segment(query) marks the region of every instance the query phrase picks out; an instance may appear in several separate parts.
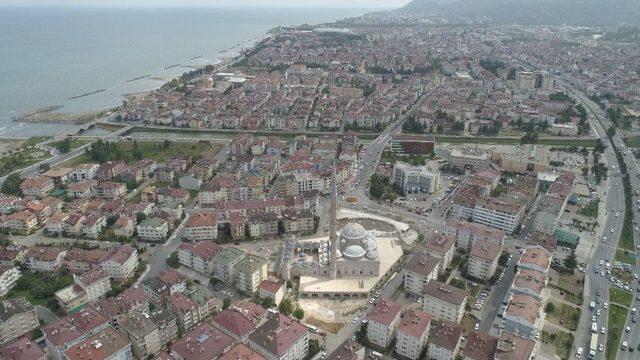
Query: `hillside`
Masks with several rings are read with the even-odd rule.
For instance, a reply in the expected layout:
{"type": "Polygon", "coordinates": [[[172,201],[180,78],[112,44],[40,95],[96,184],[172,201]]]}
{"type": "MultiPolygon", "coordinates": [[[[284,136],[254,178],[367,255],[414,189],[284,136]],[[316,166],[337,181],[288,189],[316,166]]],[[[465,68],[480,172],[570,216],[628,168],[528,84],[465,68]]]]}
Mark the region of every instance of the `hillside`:
{"type": "Polygon", "coordinates": [[[415,0],[398,10],[403,12],[446,15],[444,16],[483,17],[490,18],[500,23],[539,24],[559,25],[564,24],[572,25],[593,26],[626,24],[635,25],[640,24],[640,1],[635,0],[489,0],[415,0]]]}

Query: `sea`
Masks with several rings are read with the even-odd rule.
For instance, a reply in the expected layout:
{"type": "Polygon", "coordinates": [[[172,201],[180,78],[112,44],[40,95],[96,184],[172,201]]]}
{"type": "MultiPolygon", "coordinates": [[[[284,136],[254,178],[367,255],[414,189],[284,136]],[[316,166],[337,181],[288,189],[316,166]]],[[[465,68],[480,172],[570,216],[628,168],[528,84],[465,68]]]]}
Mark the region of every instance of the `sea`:
{"type": "Polygon", "coordinates": [[[225,58],[230,58],[274,27],[301,24],[319,24],[366,13],[370,9],[318,8],[126,8],[68,7],[0,7],[0,137],[25,137],[58,134],[75,126],[71,124],[38,124],[11,122],[12,117],[37,109],[59,106],[62,113],[82,112],[109,108],[121,104],[124,95],[157,88],[170,79],[199,66],[218,63],[225,58]]]}

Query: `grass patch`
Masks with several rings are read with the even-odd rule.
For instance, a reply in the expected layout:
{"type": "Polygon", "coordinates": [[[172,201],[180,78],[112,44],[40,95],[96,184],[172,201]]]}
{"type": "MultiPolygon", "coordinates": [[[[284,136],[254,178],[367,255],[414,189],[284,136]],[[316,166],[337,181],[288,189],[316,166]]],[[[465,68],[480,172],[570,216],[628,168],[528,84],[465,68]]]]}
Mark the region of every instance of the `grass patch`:
{"type": "Polygon", "coordinates": [[[585,206],[579,210],[578,209],[578,214],[579,214],[593,218],[597,218],[598,214],[598,208],[599,200],[593,200],[595,201],[591,201],[585,206]]]}
{"type": "MultiPolygon", "coordinates": [[[[158,162],[163,162],[169,159],[180,156],[191,156],[197,158],[201,158],[205,156],[214,156],[222,149],[222,145],[217,143],[212,144],[208,142],[180,142],[172,141],[166,142],[166,147],[162,141],[137,141],[137,145],[141,155],[141,158],[154,160],[158,162]]],[[[123,156],[122,160],[128,163],[138,161],[133,157],[134,141],[123,141],[117,143],[118,149],[122,152],[123,156]]],[[[84,163],[94,163],[89,154],[85,153],[64,163],[64,166],[75,166],[84,163]]]]}
{"type": "MultiPolygon", "coordinates": [[[[88,143],[92,141],[88,140],[84,140],[80,139],[70,138],[69,141],[69,150],[73,150],[87,144],[88,143]]],[[[65,140],[60,140],[58,141],[49,143],[50,146],[55,148],[59,148],[65,140]]]]}
{"type": "MultiPolygon", "coordinates": [[[[520,144],[520,138],[500,137],[472,137],[450,136],[443,136],[435,136],[436,141],[439,142],[459,144],[471,143],[472,144],[487,144],[510,145],[520,144]]],[[[596,140],[586,139],[543,139],[538,140],[537,144],[544,145],[567,147],[577,146],[578,147],[595,147],[596,143],[596,140]]]]}
{"type": "Polygon", "coordinates": [[[554,303],[554,311],[549,314],[549,318],[553,320],[553,322],[571,331],[575,331],[577,328],[578,322],[580,318],[580,310],[572,306],[565,304],[560,304],[554,303]]]}
{"type": "Polygon", "coordinates": [[[23,271],[21,277],[17,282],[15,287],[7,294],[7,298],[12,298],[25,297],[31,304],[46,306],[53,310],[57,309],[58,305],[54,295],[55,292],[69,285],[73,282],[72,274],[67,270],[63,270],[56,274],[46,273],[38,273],[30,271],[23,271]]]}
{"type": "Polygon", "coordinates": [[[473,330],[478,320],[475,316],[469,313],[465,313],[461,321],[461,325],[463,326],[463,334],[464,336],[468,336],[473,330]]]}
{"type": "Polygon", "coordinates": [[[36,137],[31,137],[24,142],[21,146],[24,148],[31,147],[29,146],[34,146],[42,142],[51,138],[53,137],[51,136],[34,136],[36,137]]]}
{"type": "Polygon", "coordinates": [[[617,288],[611,288],[609,289],[610,297],[610,301],[617,304],[627,307],[627,308],[630,307],[633,300],[633,294],[627,291],[622,290],[617,288]]]}
{"type": "Polygon", "coordinates": [[[615,256],[615,260],[622,262],[627,263],[631,265],[635,265],[636,262],[635,257],[635,253],[632,251],[621,249],[620,248],[616,250],[615,256]]]}
{"type": "Polygon", "coordinates": [[[632,282],[635,280],[632,274],[624,270],[616,268],[615,268],[611,270],[612,274],[612,275],[624,282],[632,282]]]}
{"type": "Polygon", "coordinates": [[[633,137],[628,137],[624,139],[625,142],[627,146],[631,147],[638,148],[640,147],[640,136],[631,136],[633,137]]]}
{"type": "Polygon", "coordinates": [[[24,148],[24,147],[10,155],[0,157],[0,176],[6,175],[12,172],[32,165],[52,157],[48,152],[35,148],[24,148]]]}
{"type": "Polygon", "coordinates": [[[102,130],[114,132],[124,127],[124,125],[109,124],[103,123],[98,123],[96,126],[102,130]]]}
{"type": "Polygon", "coordinates": [[[543,331],[541,335],[541,341],[544,343],[552,343],[555,347],[555,352],[557,356],[564,360],[569,359],[570,353],[573,346],[574,340],[574,335],[571,333],[560,331],[552,334],[545,331],[543,331]]]}
{"type": "Polygon", "coordinates": [[[612,303],[609,308],[608,317],[606,343],[605,359],[610,360],[614,360],[616,359],[622,335],[622,333],[627,316],[627,309],[621,306],[612,303]]]}
{"type": "Polygon", "coordinates": [[[576,295],[572,293],[566,292],[565,291],[564,300],[580,306],[584,303],[584,300],[582,294],[576,295]]]}

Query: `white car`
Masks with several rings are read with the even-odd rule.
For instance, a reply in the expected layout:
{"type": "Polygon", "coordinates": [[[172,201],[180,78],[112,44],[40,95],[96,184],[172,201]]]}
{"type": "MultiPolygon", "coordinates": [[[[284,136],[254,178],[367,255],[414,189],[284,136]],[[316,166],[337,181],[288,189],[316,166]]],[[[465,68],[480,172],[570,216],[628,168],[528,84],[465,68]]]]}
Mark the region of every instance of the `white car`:
{"type": "Polygon", "coordinates": [[[605,327],[601,327],[600,333],[603,334],[605,334],[605,327]]]}
{"type": "Polygon", "coordinates": [[[611,228],[610,232],[613,233],[614,233],[614,228],[611,228]]]}
{"type": "Polygon", "coordinates": [[[608,309],[608,303],[606,302],[604,302],[603,307],[604,309],[608,309]]]}
{"type": "Polygon", "coordinates": [[[604,261],[602,260],[600,260],[599,264],[601,267],[604,263],[604,261]]]}

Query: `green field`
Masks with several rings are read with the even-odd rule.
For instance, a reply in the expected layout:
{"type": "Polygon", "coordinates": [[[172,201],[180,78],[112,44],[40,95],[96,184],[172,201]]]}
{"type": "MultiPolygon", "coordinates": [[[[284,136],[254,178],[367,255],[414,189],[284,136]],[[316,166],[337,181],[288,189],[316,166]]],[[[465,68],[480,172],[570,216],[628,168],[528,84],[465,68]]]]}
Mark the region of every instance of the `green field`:
{"type": "Polygon", "coordinates": [[[634,251],[625,250],[620,248],[616,250],[615,256],[615,260],[630,264],[631,265],[635,265],[636,261],[635,259],[635,255],[634,251]]]}
{"type": "MultiPolygon", "coordinates": [[[[154,160],[158,162],[163,162],[169,159],[179,156],[192,156],[196,158],[200,158],[204,156],[213,156],[219,152],[222,148],[221,144],[205,142],[180,142],[172,141],[166,142],[167,146],[161,141],[137,141],[137,147],[141,154],[141,158],[154,160]]],[[[128,163],[131,163],[136,161],[133,155],[134,145],[134,141],[121,141],[117,143],[118,148],[123,154],[122,160],[128,163]]],[[[64,166],[72,167],[84,163],[94,162],[89,154],[85,153],[64,163],[64,166]]]]}
{"type": "MultiPolygon", "coordinates": [[[[452,136],[435,136],[435,140],[440,143],[446,143],[463,144],[467,143],[474,144],[486,144],[509,145],[513,145],[520,144],[520,138],[494,137],[474,137],[452,136]]],[[[594,147],[596,143],[596,140],[586,139],[547,139],[543,138],[538,140],[537,144],[544,145],[569,147],[573,146],[582,147],[594,147]]]]}
{"type": "Polygon", "coordinates": [[[622,334],[628,311],[626,308],[613,304],[611,304],[609,308],[609,313],[606,340],[606,346],[605,359],[610,360],[615,360],[619,349],[622,334]]]}
{"type": "Polygon", "coordinates": [[[636,148],[640,147],[640,136],[631,136],[633,137],[628,137],[624,139],[625,142],[627,146],[636,148]]]}
{"type": "Polygon", "coordinates": [[[554,303],[555,307],[554,311],[548,315],[551,320],[556,324],[561,326],[571,331],[575,331],[577,329],[578,323],[580,316],[580,309],[566,304],[560,304],[554,303]]]}
{"type": "Polygon", "coordinates": [[[65,270],[56,274],[42,273],[37,273],[29,271],[23,271],[21,277],[17,282],[15,287],[7,294],[7,298],[12,298],[25,297],[31,303],[35,305],[41,305],[53,308],[57,307],[54,295],[55,292],[69,285],[73,282],[73,275],[65,270]]]}
{"type": "Polygon", "coordinates": [[[598,214],[598,208],[599,200],[593,200],[595,201],[590,201],[587,205],[578,210],[578,214],[594,218],[597,218],[598,214]]]}
{"type": "Polygon", "coordinates": [[[553,334],[543,331],[540,340],[544,343],[552,343],[554,346],[556,355],[561,359],[565,360],[569,359],[570,353],[573,346],[574,340],[574,335],[571,333],[562,331],[558,331],[553,334]]]}
{"type": "Polygon", "coordinates": [[[21,149],[10,155],[0,157],[0,176],[6,175],[16,170],[22,169],[52,157],[49,153],[36,148],[29,148],[27,149],[21,149]]]}
{"type": "Polygon", "coordinates": [[[31,137],[24,142],[21,146],[24,148],[32,146],[37,145],[37,144],[49,139],[53,137],[49,136],[37,136],[35,137],[31,137]]]}
{"type": "Polygon", "coordinates": [[[633,294],[627,291],[622,290],[617,288],[611,288],[609,289],[610,297],[610,302],[615,303],[629,308],[633,300],[633,294]]]}
{"type": "MultiPolygon", "coordinates": [[[[85,140],[73,138],[71,140],[70,138],[69,150],[72,150],[80,147],[90,142],[90,140],[85,140]]],[[[60,140],[53,142],[49,143],[49,147],[50,146],[54,148],[58,148],[65,140],[60,140]]]]}

